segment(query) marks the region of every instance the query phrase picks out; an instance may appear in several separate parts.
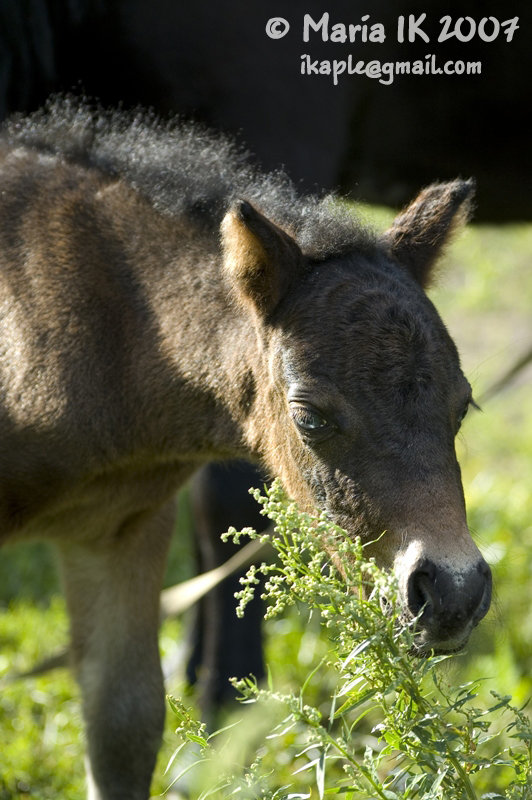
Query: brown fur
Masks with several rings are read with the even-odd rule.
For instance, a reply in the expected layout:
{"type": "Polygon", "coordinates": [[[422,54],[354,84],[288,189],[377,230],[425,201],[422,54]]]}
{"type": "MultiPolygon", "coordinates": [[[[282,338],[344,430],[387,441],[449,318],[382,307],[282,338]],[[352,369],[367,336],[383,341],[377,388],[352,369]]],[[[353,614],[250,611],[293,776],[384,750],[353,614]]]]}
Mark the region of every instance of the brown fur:
{"type": "MultiPolygon", "coordinates": [[[[12,132],[2,147],[0,163],[0,385],[1,391],[0,518],[2,539],[47,536],[59,549],[72,628],[74,665],[81,683],[87,728],[93,800],[146,800],[163,717],[163,693],[156,639],[160,583],[172,521],[172,497],[198,464],[213,458],[240,457],[262,461],[304,508],[321,507],[349,531],[374,539],[387,530],[376,551],[381,562],[397,568],[407,608],[413,614],[426,607],[420,626],[420,645],[451,649],[461,645],[489,605],[489,573],[469,535],[453,439],[471,397],[455,348],[421,286],[455,223],[470,200],[471,186],[460,181],[427,189],[382,240],[353,232],[347,249],[346,218],[301,200],[301,220],[315,213],[313,236],[290,212],[285,225],[280,218],[281,201],[265,200],[276,213],[273,221],[247,201],[225,206],[221,233],[183,201],[169,210],[132,178],[67,150],[55,152],[29,139],[23,124],[20,139],[12,132]]],[[[282,180],[274,191],[290,193],[282,180]]]]}

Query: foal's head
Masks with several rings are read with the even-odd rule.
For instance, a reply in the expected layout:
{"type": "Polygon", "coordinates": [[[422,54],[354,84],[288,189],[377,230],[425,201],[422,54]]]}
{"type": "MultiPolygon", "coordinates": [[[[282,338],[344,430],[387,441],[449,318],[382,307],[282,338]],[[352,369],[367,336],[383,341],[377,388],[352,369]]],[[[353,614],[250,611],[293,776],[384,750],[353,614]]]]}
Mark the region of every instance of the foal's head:
{"type": "Polygon", "coordinates": [[[335,523],[371,542],[378,562],[397,571],[406,612],[419,616],[418,646],[446,651],[460,648],[489,607],[491,590],[490,571],[468,532],[459,467],[453,441],[473,400],[470,387],[461,370],[456,348],[424,290],[432,268],[453,227],[467,215],[472,189],[471,183],[459,181],[427,188],[379,240],[351,252],[312,262],[288,233],[274,225],[247,202],[238,203],[226,217],[223,226],[226,272],[257,332],[263,353],[261,374],[256,376],[260,391],[248,421],[249,440],[303,508],[323,508],[335,523]]]}

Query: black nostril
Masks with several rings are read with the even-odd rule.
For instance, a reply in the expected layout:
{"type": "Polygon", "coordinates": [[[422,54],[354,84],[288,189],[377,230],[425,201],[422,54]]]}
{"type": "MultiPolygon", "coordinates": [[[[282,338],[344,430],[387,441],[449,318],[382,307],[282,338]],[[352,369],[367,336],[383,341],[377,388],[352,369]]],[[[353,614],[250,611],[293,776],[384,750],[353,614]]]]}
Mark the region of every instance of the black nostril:
{"type": "Polygon", "coordinates": [[[486,561],[482,559],[478,566],[478,570],[481,576],[481,580],[483,581],[483,589],[480,601],[475,612],[473,620],[475,625],[485,616],[490,607],[492,594],[492,573],[490,568],[486,561]]]}
{"type": "Polygon", "coordinates": [[[427,560],[421,563],[409,576],[407,587],[407,602],[408,608],[413,617],[417,617],[421,612],[421,617],[424,622],[428,622],[432,617],[434,613],[436,566],[431,562],[427,560]]]}
{"type": "Polygon", "coordinates": [[[486,578],[489,578],[491,581],[491,570],[489,566],[486,561],[483,559],[479,562],[478,568],[479,572],[486,578]]]}

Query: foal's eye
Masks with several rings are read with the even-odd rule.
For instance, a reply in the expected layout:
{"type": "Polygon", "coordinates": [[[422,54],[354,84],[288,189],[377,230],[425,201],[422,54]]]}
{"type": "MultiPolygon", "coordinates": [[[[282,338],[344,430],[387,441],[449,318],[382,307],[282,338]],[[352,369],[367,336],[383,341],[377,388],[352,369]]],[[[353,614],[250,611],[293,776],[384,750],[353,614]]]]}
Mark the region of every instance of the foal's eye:
{"type": "Polygon", "coordinates": [[[311,433],[318,431],[322,431],[329,427],[329,423],[327,421],[320,413],[313,409],[305,406],[293,405],[291,408],[292,417],[297,426],[304,432],[311,433]]]}

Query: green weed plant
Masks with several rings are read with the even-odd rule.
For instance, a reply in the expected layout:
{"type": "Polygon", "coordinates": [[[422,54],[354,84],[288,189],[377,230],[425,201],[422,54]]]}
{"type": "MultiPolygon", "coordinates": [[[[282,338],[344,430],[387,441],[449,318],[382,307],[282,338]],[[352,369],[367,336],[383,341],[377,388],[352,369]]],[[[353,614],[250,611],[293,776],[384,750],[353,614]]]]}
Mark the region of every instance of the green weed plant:
{"type": "MultiPolygon", "coordinates": [[[[402,620],[396,580],[365,555],[364,545],[321,516],[317,519],[299,512],[276,481],[264,496],[257,490],[253,494],[275,526],[276,534],[271,540],[277,556],[274,563],[250,567],[237,595],[240,616],[263,578],[267,617],[275,616],[296,604],[310,615],[318,613],[330,643],[329,650],[296,691],[276,692],[271,676],[267,687],[259,686],[252,676],[233,681],[243,703],[257,707],[254,725],[260,720],[260,739],[244,764],[242,748],[234,750],[235,737],[253,738],[252,732],[238,734],[239,721],[211,735],[178,700],[170,699],[182,742],[173,757],[179,762],[186,747],[194,746],[196,754],[177,775],[191,774],[192,797],[285,800],[339,796],[348,800],[532,800],[532,733],[528,714],[510,704],[511,698],[492,691],[488,708],[478,704],[478,682],[448,685],[441,664],[451,656],[416,656],[415,623],[402,620]],[[310,687],[323,680],[328,682],[329,696],[327,702],[309,703],[310,687]],[[332,562],[329,553],[336,552],[342,576],[332,562]],[[494,789],[480,793],[479,786],[494,789]]],[[[232,529],[224,536],[239,540],[241,536],[266,539],[248,528],[239,533],[232,529]]]]}

